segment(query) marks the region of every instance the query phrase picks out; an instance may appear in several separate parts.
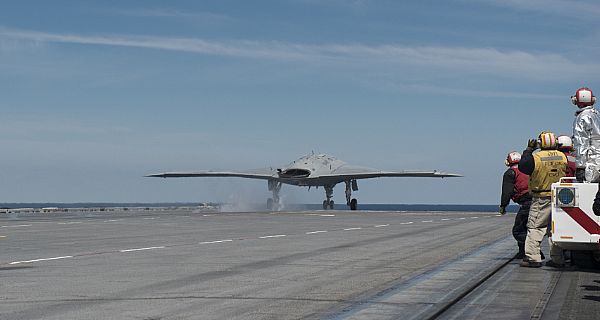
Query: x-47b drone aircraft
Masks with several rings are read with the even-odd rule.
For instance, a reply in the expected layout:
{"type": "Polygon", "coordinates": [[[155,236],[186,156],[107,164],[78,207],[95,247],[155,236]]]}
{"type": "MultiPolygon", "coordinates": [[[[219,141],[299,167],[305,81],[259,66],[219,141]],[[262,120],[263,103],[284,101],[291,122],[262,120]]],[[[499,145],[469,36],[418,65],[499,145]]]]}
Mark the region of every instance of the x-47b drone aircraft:
{"type": "Polygon", "coordinates": [[[309,187],[324,187],[326,198],[323,202],[323,209],[333,209],[334,205],[332,198],[334,185],[344,182],[345,186],[346,203],[352,210],[356,210],[358,202],[352,196],[352,191],[358,191],[357,180],[382,177],[462,177],[458,174],[435,171],[385,171],[364,167],[350,165],[334,157],[323,154],[311,154],[294,161],[285,167],[276,169],[270,168],[237,172],[207,171],[187,172],[168,172],[148,175],[147,177],[175,178],[184,177],[234,177],[267,180],[268,184],[268,190],[272,192],[272,198],[267,199],[267,207],[271,210],[278,210],[280,206],[279,192],[283,184],[309,187]]]}

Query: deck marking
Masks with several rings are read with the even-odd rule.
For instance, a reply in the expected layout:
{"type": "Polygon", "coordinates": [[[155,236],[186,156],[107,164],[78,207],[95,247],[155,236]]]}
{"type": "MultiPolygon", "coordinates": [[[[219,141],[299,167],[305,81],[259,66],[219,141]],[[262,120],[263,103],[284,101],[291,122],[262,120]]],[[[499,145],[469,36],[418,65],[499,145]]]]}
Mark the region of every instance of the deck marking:
{"type": "Polygon", "coordinates": [[[0,238],[6,238],[6,236],[0,236],[0,238]]]}
{"type": "Polygon", "coordinates": [[[31,224],[27,225],[23,224],[25,225],[10,225],[0,226],[3,228],[10,228],[25,227],[29,227],[33,226],[31,224]]]}
{"type": "Polygon", "coordinates": [[[480,217],[471,217],[471,219],[478,219],[480,217]]]}
{"type": "Polygon", "coordinates": [[[198,244],[213,244],[218,243],[231,242],[234,240],[230,239],[225,239],[227,240],[221,240],[211,241],[201,242],[198,244]]]}
{"type": "Polygon", "coordinates": [[[270,236],[266,236],[258,237],[261,239],[273,238],[286,237],[286,235],[268,235],[270,236]]]}
{"type": "Polygon", "coordinates": [[[382,227],[386,227],[390,225],[388,224],[385,224],[381,225],[376,225],[373,227],[377,228],[382,227]]]}
{"type": "Polygon", "coordinates": [[[420,221],[424,223],[434,222],[431,220],[428,220],[424,221],[420,221]]]}
{"type": "Polygon", "coordinates": [[[62,256],[60,257],[46,258],[30,260],[22,261],[18,261],[9,263],[9,265],[12,265],[26,263],[30,263],[44,261],[57,260],[62,259],[73,258],[73,256],[62,256]]]}
{"type": "Polygon", "coordinates": [[[359,230],[363,228],[359,227],[356,227],[354,228],[349,228],[343,229],[344,231],[359,230]]]}
{"type": "Polygon", "coordinates": [[[412,224],[414,222],[405,222],[403,223],[399,223],[402,225],[412,224]]]}
{"type": "Polygon", "coordinates": [[[329,231],[321,230],[319,231],[306,232],[305,234],[311,234],[324,233],[329,231]]]}
{"type": "Polygon", "coordinates": [[[443,221],[447,221],[452,219],[444,218],[440,220],[443,221]]]}
{"type": "Polygon", "coordinates": [[[335,215],[331,214],[322,214],[319,216],[324,217],[335,217],[335,215]]]}
{"type": "Polygon", "coordinates": [[[464,217],[462,218],[457,218],[460,220],[465,220],[467,218],[464,217]]]}
{"type": "Polygon", "coordinates": [[[62,225],[67,225],[76,224],[80,224],[83,222],[61,222],[57,224],[62,225]]]}
{"type": "Polygon", "coordinates": [[[122,220],[120,219],[114,219],[110,220],[106,220],[103,222],[116,222],[122,220]]]}
{"type": "Polygon", "coordinates": [[[119,252],[123,253],[128,252],[141,251],[148,250],[159,249],[163,249],[166,247],[164,246],[159,246],[155,247],[151,247],[141,248],[128,249],[120,250],[119,252]]]}

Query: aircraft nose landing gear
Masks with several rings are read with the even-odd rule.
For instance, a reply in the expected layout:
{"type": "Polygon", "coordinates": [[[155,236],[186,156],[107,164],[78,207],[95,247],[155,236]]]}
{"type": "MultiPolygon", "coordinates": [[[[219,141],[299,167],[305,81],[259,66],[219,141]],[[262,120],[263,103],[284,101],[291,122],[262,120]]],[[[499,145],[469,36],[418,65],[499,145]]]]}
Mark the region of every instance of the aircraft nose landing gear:
{"type": "Polygon", "coordinates": [[[331,199],[333,195],[333,187],[335,186],[324,186],[325,191],[326,195],[326,200],[323,201],[323,209],[325,210],[330,209],[334,209],[334,201],[331,199]]]}
{"type": "Polygon", "coordinates": [[[334,209],[334,201],[332,200],[324,200],[323,203],[323,209],[326,210],[330,209],[334,209]]]}

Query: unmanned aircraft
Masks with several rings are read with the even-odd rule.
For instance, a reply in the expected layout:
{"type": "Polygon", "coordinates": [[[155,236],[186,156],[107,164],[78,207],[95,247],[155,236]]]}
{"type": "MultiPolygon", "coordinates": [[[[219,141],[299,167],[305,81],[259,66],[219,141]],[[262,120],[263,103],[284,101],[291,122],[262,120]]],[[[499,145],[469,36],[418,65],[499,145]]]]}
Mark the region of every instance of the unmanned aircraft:
{"type": "Polygon", "coordinates": [[[333,190],[336,184],[344,182],[345,186],[346,203],[352,211],[357,209],[358,203],[356,199],[351,197],[353,191],[358,191],[357,180],[382,177],[461,177],[462,175],[437,171],[382,171],[370,168],[350,165],[332,156],[324,154],[310,154],[296,160],[284,167],[275,169],[269,168],[236,172],[210,171],[184,172],[169,172],[147,175],[146,177],[176,178],[183,177],[234,177],[267,180],[268,184],[268,190],[272,192],[272,198],[267,199],[267,206],[269,210],[278,210],[280,206],[279,192],[283,184],[309,187],[324,187],[326,198],[323,202],[323,209],[333,209],[334,205],[333,196],[333,190]]]}

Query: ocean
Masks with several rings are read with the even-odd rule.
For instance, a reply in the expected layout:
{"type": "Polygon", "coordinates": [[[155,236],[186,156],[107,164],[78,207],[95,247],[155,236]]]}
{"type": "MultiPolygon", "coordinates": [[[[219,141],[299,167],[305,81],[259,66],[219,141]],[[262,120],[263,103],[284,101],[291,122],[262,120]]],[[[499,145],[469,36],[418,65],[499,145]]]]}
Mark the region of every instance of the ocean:
{"type": "MultiPolygon", "coordinates": [[[[498,205],[478,205],[466,204],[462,205],[452,204],[359,204],[358,209],[368,211],[456,211],[479,212],[498,212],[498,205]]],[[[180,203],[0,203],[0,208],[8,209],[23,208],[106,208],[112,207],[123,208],[136,208],[179,207],[191,207],[203,205],[199,203],[185,203],[180,203]]],[[[285,204],[285,210],[322,210],[322,204],[285,204]]],[[[334,209],[343,210],[347,210],[347,206],[343,204],[336,204],[334,209]]],[[[519,206],[511,205],[507,209],[508,212],[517,212],[519,206]]],[[[248,206],[259,210],[263,210],[264,205],[256,205],[248,206]]],[[[210,206],[221,206],[221,204],[213,203],[209,203],[210,206]]]]}

